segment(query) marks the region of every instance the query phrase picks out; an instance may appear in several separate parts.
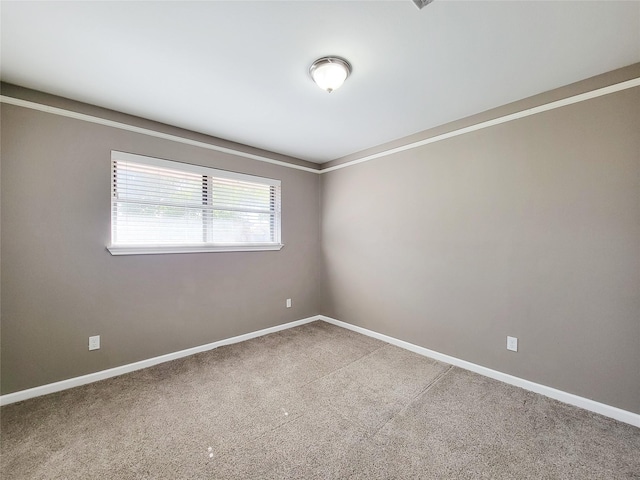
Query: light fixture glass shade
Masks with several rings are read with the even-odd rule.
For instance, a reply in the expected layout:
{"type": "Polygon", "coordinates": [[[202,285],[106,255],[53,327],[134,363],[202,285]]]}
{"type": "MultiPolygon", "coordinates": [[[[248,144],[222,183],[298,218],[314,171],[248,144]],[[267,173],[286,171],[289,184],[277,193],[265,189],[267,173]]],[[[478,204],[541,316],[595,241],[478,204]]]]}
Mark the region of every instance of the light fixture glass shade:
{"type": "Polygon", "coordinates": [[[330,93],[341,86],[349,75],[351,71],[351,66],[346,60],[339,57],[324,57],[317,60],[311,65],[310,70],[311,77],[319,87],[330,93]]]}

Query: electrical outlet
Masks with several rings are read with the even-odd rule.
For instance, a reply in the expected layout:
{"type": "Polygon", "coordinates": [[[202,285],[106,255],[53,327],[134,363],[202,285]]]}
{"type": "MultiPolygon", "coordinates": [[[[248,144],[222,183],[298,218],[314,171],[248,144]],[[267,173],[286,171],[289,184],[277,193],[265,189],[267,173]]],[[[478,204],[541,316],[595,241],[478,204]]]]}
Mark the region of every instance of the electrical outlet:
{"type": "Polygon", "coordinates": [[[516,352],[518,351],[518,338],[514,337],[507,336],[507,350],[513,351],[516,352]]]}
{"type": "Polygon", "coordinates": [[[291,299],[287,299],[286,302],[286,308],[291,308],[292,304],[292,303],[291,299]]]}
{"type": "Polygon", "coordinates": [[[89,339],[89,344],[88,346],[89,350],[95,350],[100,349],[100,335],[96,335],[98,336],[90,336],[89,339]]]}

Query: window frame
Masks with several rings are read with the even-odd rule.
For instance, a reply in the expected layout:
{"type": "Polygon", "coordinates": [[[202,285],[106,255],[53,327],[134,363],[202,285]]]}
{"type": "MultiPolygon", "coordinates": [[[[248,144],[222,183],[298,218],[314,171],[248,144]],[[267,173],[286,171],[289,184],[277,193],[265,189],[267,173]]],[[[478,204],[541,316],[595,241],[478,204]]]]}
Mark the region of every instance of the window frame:
{"type": "Polygon", "coordinates": [[[284,245],[281,240],[281,180],[223,170],[175,161],[117,151],[112,151],[110,165],[110,240],[106,248],[113,255],[135,255],[158,254],[229,252],[268,251],[279,251],[284,245]],[[245,243],[163,244],[113,244],[113,225],[114,203],[117,199],[114,183],[114,166],[117,161],[136,163],[154,167],[165,168],[204,176],[211,177],[255,183],[276,187],[277,193],[274,224],[276,238],[274,242],[261,243],[257,242],[245,243]]]}

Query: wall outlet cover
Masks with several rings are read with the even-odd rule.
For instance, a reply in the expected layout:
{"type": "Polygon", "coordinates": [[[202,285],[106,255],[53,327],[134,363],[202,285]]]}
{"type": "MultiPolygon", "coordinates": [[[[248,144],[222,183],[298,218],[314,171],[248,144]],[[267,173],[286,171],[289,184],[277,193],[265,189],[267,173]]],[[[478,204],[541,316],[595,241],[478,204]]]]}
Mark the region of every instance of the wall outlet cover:
{"type": "Polygon", "coordinates": [[[507,350],[513,351],[516,352],[518,351],[518,338],[514,337],[507,336],[507,350]]]}
{"type": "Polygon", "coordinates": [[[100,349],[100,335],[96,335],[98,336],[90,336],[89,339],[89,350],[95,350],[100,349]]]}

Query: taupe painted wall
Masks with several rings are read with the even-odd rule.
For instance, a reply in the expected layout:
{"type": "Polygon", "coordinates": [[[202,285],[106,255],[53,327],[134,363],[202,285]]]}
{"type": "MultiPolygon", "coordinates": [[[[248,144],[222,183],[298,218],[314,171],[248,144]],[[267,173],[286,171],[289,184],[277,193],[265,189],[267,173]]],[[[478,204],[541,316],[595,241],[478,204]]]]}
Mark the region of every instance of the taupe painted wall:
{"type": "Polygon", "coordinates": [[[323,274],[322,314],[500,371],[640,414],[640,88],[634,88],[321,175],[321,239],[323,274]],[[506,335],[519,337],[519,353],[506,351],[506,335]]]}
{"type": "MultiPolygon", "coordinates": [[[[635,88],[318,176],[307,173],[3,104],[2,111],[1,247],[2,325],[1,336],[2,394],[121,365],[321,313],[469,361],[640,414],[640,100],[640,89],[635,88]],[[113,257],[104,249],[109,237],[109,161],[111,149],[177,160],[282,179],[284,249],[279,252],[225,253],[113,257]],[[505,350],[505,335],[519,336],[521,349],[516,355],[505,350]],[[102,350],[87,351],[87,336],[102,334],[102,350]],[[293,309],[284,309],[284,298],[293,298],[293,309]]],[[[4,93],[235,148],[223,141],[3,84],[4,93]]],[[[571,87],[523,101],[524,108],[579,92],[571,87]]],[[[638,75],[626,70],[606,77],[611,84],[638,75]]],[[[276,156],[281,160],[312,167],[308,162],[276,156]]],[[[517,111],[516,105],[498,109],[502,114],[517,111]]],[[[477,116],[481,121],[492,117],[490,112],[477,116]]]]}
{"type": "Polygon", "coordinates": [[[319,228],[319,175],[245,159],[107,127],[4,104],[2,108],[2,183],[1,188],[2,282],[1,390],[4,394],[126,364],[318,314],[319,228]],[[282,179],[282,237],[285,247],[279,252],[214,253],[166,255],[111,256],[105,247],[110,237],[110,153],[112,149],[282,179]],[[88,336],[101,334],[102,349],[88,352],[88,336]],[[293,299],[293,307],[285,309],[285,298],[293,299]]]}

